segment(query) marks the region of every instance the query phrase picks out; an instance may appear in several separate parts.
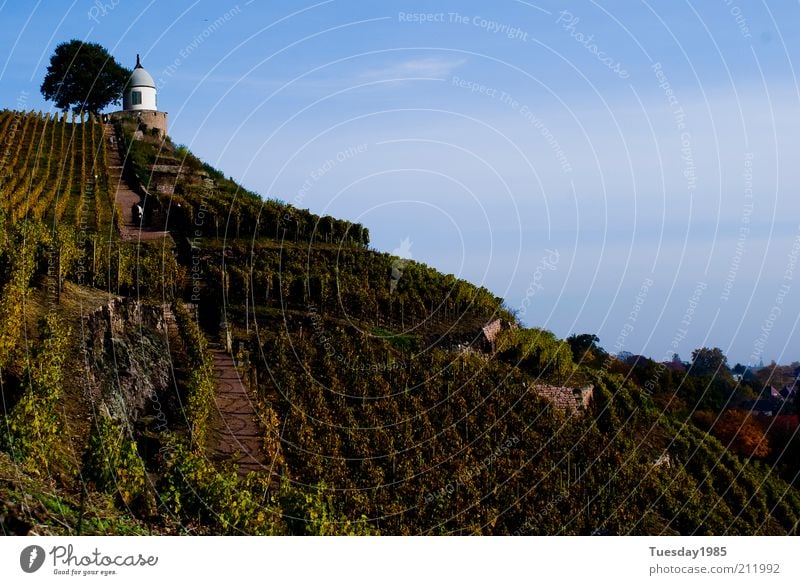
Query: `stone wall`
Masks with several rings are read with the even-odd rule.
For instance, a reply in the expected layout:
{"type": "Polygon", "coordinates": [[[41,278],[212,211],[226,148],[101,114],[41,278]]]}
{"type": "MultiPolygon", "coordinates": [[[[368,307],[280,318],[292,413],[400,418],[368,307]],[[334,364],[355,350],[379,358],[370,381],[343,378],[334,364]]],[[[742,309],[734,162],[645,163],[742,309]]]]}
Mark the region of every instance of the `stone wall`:
{"type": "Polygon", "coordinates": [[[542,384],[532,386],[532,390],[537,394],[552,403],[555,408],[568,414],[574,414],[580,411],[586,411],[590,409],[593,401],[593,386],[589,385],[585,387],[576,389],[542,384]]]}
{"type": "Polygon", "coordinates": [[[496,319],[488,323],[482,328],[482,344],[487,352],[488,351],[494,352],[496,345],[496,339],[502,329],[502,323],[500,319],[496,319]]]}
{"type": "Polygon", "coordinates": [[[149,128],[155,128],[159,130],[161,137],[166,137],[168,129],[167,112],[142,110],[143,111],[119,111],[111,114],[111,119],[125,119],[137,121],[149,128]]]}

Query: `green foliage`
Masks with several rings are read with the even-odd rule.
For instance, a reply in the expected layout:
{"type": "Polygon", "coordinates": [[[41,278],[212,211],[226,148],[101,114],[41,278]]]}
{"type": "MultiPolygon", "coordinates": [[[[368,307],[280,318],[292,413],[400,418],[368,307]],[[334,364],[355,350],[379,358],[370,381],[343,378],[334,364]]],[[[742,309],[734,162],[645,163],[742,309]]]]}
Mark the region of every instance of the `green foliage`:
{"type": "Polygon", "coordinates": [[[116,495],[121,505],[128,509],[147,511],[147,477],[143,461],[139,455],[136,444],[124,426],[116,423],[107,416],[100,415],[95,418],[88,446],[83,459],[83,468],[84,478],[93,484],[97,490],[116,495]]]}
{"type": "Polygon", "coordinates": [[[584,365],[591,364],[596,365],[603,362],[603,360],[607,359],[608,355],[599,345],[599,337],[592,334],[574,334],[565,339],[571,349],[574,361],[584,365]]]}
{"type": "Polygon", "coordinates": [[[111,103],[118,103],[131,72],[120,65],[116,61],[100,44],[72,40],[58,45],[51,57],[41,89],[44,98],[53,101],[58,109],[65,110],[71,108],[76,112],[98,112],[111,103]]]}
{"type": "Polygon", "coordinates": [[[278,497],[284,515],[286,519],[286,528],[291,535],[322,536],[366,536],[379,535],[378,531],[370,525],[365,515],[358,520],[352,522],[337,509],[336,499],[324,483],[305,489],[294,486],[284,477],[278,497]]]}
{"type": "Polygon", "coordinates": [[[171,300],[185,277],[185,271],[178,266],[170,244],[166,241],[123,242],[115,240],[109,241],[102,238],[96,238],[87,243],[84,253],[85,259],[82,265],[84,271],[69,275],[76,279],[80,277],[89,284],[121,294],[140,298],[158,300],[171,300]]]}
{"type": "Polygon", "coordinates": [[[386,339],[390,345],[399,351],[404,354],[410,354],[420,346],[420,340],[419,336],[407,334],[395,333],[379,327],[375,327],[372,331],[373,335],[386,339]]]}
{"type": "Polygon", "coordinates": [[[494,317],[511,320],[511,315],[502,308],[502,301],[483,288],[476,287],[451,275],[444,275],[423,264],[408,261],[396,286],[392,292],[392,256],[356,248],[342,248],[325,245],[298,246],[261,240],[255,243],[233,242],[225,245],[225,273],[220,270],[222,249],[208,242],[199,253],[200,268],[204,278],[206,303],[213,304],[224,297],[232,317],[240,321],[245,321],[244,310],[248,305],[258,318],[269,318],[277,312],[299,311],[315,320],[315,316],[363,323],[365,329],[399,333],[387,336],[405,349],[429,340],[443,346],[472,343],[483,325],[494,317]]]}
{"type": "Polygon", "coordinates": [[[173,514],[190,521],[198,521],[215,534],[239,534],[268,535],[278,532],[280,513],[272,498],[267,495],[269,486],[264,480],[254,475],[242,479],[231,469],[219,469],[204,456],[181,441],[172,438],[165,447],[166,457],[165,470],[159,487],[163,504],[173,514]]]}
{"type": "Polygon", "coordinates": [[[66,358],[70,331],[61,318],[54,314],[47,314],[42,324],[42,340],[35,349],[25,373],[25,393],[6,419],[2,442],[3,448],[15,458],[37,473],[45,472],[53,459],[54,449],[61,433],[61,419],[59,409],[62,381],[64,375],[63,366],[66,358]]]}
{"type": "Polygon", "coordinates": [[[530,329],[517,328],[501,331],[496,342],[496,351],[499,358],[510,364],[515,365],[531,375],[559,380],[565,379],[574,372],[573,353],[569,344],[558,339],[549,331],[534,328],[530,329]]]}
{"type": "MultiPolygon", "coordinates": [[[[682,423],[651,408],[648,399],[638,388],[628,387],[620,376],[604,375],[594,378],[597,422],[609,451],[618,449],[623,463],[615,465],[621,473],[637,458],[643,459],[641,468],[632,474],[632,481],[638,476],[636,491],[647,497],[639,504],[629,503],[643,519],[642,509],[660,519],[659,531],[676,531],[682,534],[776,534],[790,532],[800,516],[800,509],[792,503],[798,500],[797,493],[771,473],[767,473],[754,462],[742,461],[725,448],[716,438],[688,423],[682,423]],[[780,493],[784,493],[789,500],[788,511],[782,507],[780,493]],[[667,453],[669,463],[657,466],[653,463],[667,453]],[[655,437],[669,438],[654,441],[655,437]],[[780,514],[771,512],[781,508],[780,514]]],[[[633,521],[626,527],[618,526],[614,533],[642,533],[643,521],[633,521]]]]}
{"type": "Polygon", "coordinates": [[[359,224],[333,218],[329,216],[321,217],[303,209],[299,209],[275,199],[264,198],[243,188],[214,167],[202,162],[183,146],[176,147],[169,142],[149,139],[133,141],[133,134],[137,128],[135,123],[125,122],[121,127],[129,160],[140,183],[151,192],[152,165],[165,164],[179,164],[184,170],[174,187],[175,194],[169,202],[156,201],[156,206],[171,203],[170,222],[171,229],[191,238],[269,238],[288,243],[309,242],[321,242],[350,247],[366,248],[369,243],[369,231],[359,224]]]}
{"type": "Polygon", "coordinates": [[[148,530],[141,523],[124,512],[117,510],[107,495],[83,490],[77,493],[62,489],[48,476],[44,477],[27,472],[6,454],[0,451],[0,476],[3,480],[0,484],[0,534],[26,536],[34,526],[37,534],[45,535],[139,535],[148,534],[148,530]]]}
{"type": "Polygon", "coordinates": [[[694,374],[698,376],[729,376],[727,365],[727,359],[722,350],[718,348],[704,348],[695,349],[692,353],[692,369],[694,374]]]}
{"type": "MultiPolygon", "coordinates": [[[[395,258],[368,250],[369,231],[362,226],[257,197],[183,149],[149,135],[132,142],[133,125],[122,128],[138,178],[147,186],[151,164],[184,164],[172,203],[169,228],[179,244],[119,242],[113,234],[102,126],[91,120],[2,112],[0,131],[15,138],[0,145],[9,169],[0,169],[0,307],[0,365],[21,388],[21,399],[3,420],[2,447],[39,473],[58,451],[64,363],[72,354],[58,321],[45,325],[43,339],[21,355],[27,299],[43,297],[30,287],[75,280],[113,293],[158,301],[198,294],[199,316],[213,330],[224,307],[236,341],[248,341],[242,368],[252,383],[266,448],[282,484],[266,473],[240,477],[232,465],[210,459],[207,448],[213,427],[215,379],[205,334],[179,300],[173,304],[181,341],[174,344],[179,392],[168,399],[186,406],[189,429],[140,430],[145,423],[97,418],[84,455],[84,475],[89,481],[88,498],[151,513],[145,468],[156,478],[162,531],[174,521],[193,533],[244,534],[658,534],[785,534],[797,529],[799,494],[767,468],[730,453],[718,440],[674,415],[699,403],[720,406],[732,394],[724,376],[717,376],[695,356],[698,375],[644,359],[632,365],[607,357],[590,333],[563,341],[540,329],[508,329],[499,335],[494,356],[477,350],[475,340],[488,320],[514,320],[491,292],[409,260],[398,271],[395,258]],[[583,386],[587,379],[594,385],[594,402],[588,410],[562,412],[535,392],[541,381],[583,386]],[[99,175],[92,204],[81,198],[94,174],[99,175]],[[670,412],[660,412],[653,403],[670,404],[670,412]],[[191,291],[185,274],[194,271],[191,291]]],[[[43,509],[65,508],[64,517],[83,519],[72,501],[45,494],[40,498],[43,509]]],[[[90,532],[137,530],[114,516],[92,521],[90,532]]],[[[767,434],[773,449],[794,445],[795,426],[767,434]]],[[[777,469],[793,478],[797,465],[786,458],[777,469]]],[[[153,195],[155,208],[169,202],[153,195]]]]}
{"type": "Polygon", "coordinates": [[[113,212],[113,196],[110,191],[103,127],[95,116],[70,117],[56,115],[1,111],[0,126],[10,137],[0,145],[1,155],[5,163],[0,172],[0,207],[3,217],[2,226],[10,223],[14,226],[26,219],[46,220],[48,226],[67,224],[73,226],[81,239],[88,235],[100,233],[109,234],[113,212]]]}
{"type": "Polygon", "coordinates": [[[172,307],[181,336],[188,355],[190,368],[187,391],[187,417],[190,425],[192,444],[196,449],[203,450],[208,442],[209,425],[214,407],[215,383],[213,358],[208,350],[207,341],[196,323],[181,302],[175,302],[172,307]]]}
{"type": "Polygon", "coordinates": [[[547,413],[545,404],[527,389],[530,382],[519,370],[474,354],[455,355],[439,349],[403,358],[385,338],[360,336],[324,320],[318,326],[327,333],[333,354],[313,337],[295,332],[289,337],[265,334],[250,359],[257,364],[258,404],[270,404],[285,423],[282,429],[284,457],[298,485],[321,485],[320,491],[301,491],[292,502],[281,502],[285,512],[296,510],[301,521],[291,531],[315,530],[304,524],[313,514],[335,528],[344,519],[382,533],[396,534],[446,530],[510,533],[524,521],[526,505],[534,505],[535,497],[515,501],[516,489],[536,482],[538,471],[553,463],[550,451],[566,452],[575,441],[572,430],[561,428],[557,418],[547,413]],[[538,452],[534,461],[528,461],[540,440],[549,441],[557,437],[546,453],[538,452]],[[459,490],[449,493],[445,488],[457,478],[459,490]],[[453,510],[468,509],[461,518],[453,518],[453,510]],[[535,433],[525,432],[531,421],[537,421],[535,433]],[[502,491],[494,488],[507,481],[502,491]],[[500,509],[509,511],[498,518],[500,509]]]}
{"type": "Polygon", "coordinates": [[[82,250],[80,250],[78,243],[77,235],[73,227],[65,224],[61,224],[54,230],[53,239],[53,259],[56,265],[54,270],[59,293],[63,286],[64,281],[68,275],[75,274],[75,270],[78,262],[82,256],[82,250]]]}
{"type": "Polygon", "coordinates": [[[674,517],[676,528],[683,534],[768,534],[791,532],[800,518],[800,500],[796,492],[758,463],[751,461],[743,462],[727,450],[717,439],[689,424],[680,425],[670,421],[664,421],[664,427],[674,435],[671,450],[680,468],[678,474],[663,486],[657,503],[663,500],[674,517]]]}
{"type": "Polygon", "coordinates": [[[7,363],[18,341],[24,303],[30,283],[36,276],[44,279],[52,300],[57,302],[65,280],[91,285],[119,294],[127,294],[139,298],[165,300],[172,299],[184,280],[186,271],[178,265],[170,243],[157,241],[136,243],[119,241],[79,232],[71,225],[61,223],[49,231],[42,222],[37,220],[26,220],[7,227],[5,234],[8,244],[6,251],[0,253],[0,266],[6,265],[7,279],[0,275],[0,369],[7,363]]]}
{"type": "Polygon", "coordinates": [[[25,222],[17,228],[6,232],[7,247],[4,251],[5,260],[4,264],[9,267],[8,279],[3,285],[0,294],[0,371],[9,364],[19,343],[24,323],[24,301],[28,293],[28,287],[36,269],[38,257],[42,255],[42,245],[46,240],[46,235],[37,223],[25,222]]]}

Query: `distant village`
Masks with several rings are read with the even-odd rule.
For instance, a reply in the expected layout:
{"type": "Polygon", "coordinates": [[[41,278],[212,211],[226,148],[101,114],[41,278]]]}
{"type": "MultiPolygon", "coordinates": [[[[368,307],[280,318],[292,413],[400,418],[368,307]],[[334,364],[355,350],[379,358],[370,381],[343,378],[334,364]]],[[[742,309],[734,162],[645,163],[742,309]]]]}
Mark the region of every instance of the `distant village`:
{"type": "MultiPolygon", "coordinates": [[[[762,417],[797,416],[796,405],[800,373],[800,362],[795,362],[784,366],[773,363],[768,365],[746,366],[738,363],[732,367],[724,366],[720,369],[719,376],[731,379],[738,391],[733,393],[725,409],[740,409],[762,417]]],[[[677,375],[691,373],[692,363],[681,361],[677,355],[671,360],[662,365],[677,375]]],[[[650,359],[628,352],[622,352],[616,356],[623,363],[632,366],[643,360],[650,359]]]]}

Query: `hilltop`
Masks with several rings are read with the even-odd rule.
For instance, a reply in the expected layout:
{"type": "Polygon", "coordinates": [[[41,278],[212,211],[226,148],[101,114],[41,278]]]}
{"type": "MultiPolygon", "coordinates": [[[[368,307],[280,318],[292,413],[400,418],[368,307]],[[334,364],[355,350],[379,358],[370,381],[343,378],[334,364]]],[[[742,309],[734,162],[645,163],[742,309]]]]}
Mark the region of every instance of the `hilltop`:
{"type": "MultiPolygon", "coordinates": [[[[680,378],[651,364],[619,362],[591,343],[584,347],[540,329],[525,329],[493,293],[419,263],[371,250],[369,228],[253,194],[167,138],[122,119],[108,126],[93,116],[73,118],[6,111],[0,113],[0,223],[0,377],[4,404],[0,432],[0,524],[4,533],[107,534],[797,534],[800,511],[796,460],[721,440],[713,419],[693,416],[697,408],[716,413],[733,390],[705,372],[680,378]],[[140,199],[141,215],[119,201],[122,186],[140,199]]],[[[783,453],[798,452],[789,438],[783,453]]]]}

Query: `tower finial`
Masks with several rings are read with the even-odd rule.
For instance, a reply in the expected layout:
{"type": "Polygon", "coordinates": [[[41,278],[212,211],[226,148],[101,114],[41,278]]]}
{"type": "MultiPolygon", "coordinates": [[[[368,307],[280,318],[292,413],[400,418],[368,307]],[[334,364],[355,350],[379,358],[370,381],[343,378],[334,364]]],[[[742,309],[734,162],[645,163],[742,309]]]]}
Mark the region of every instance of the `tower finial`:
{"type": "Polygon", "coordinates": [[[138,53],[137,52],[136,59],[136,68],[142,68],[140,61],[140,57],[138,53]]]}

